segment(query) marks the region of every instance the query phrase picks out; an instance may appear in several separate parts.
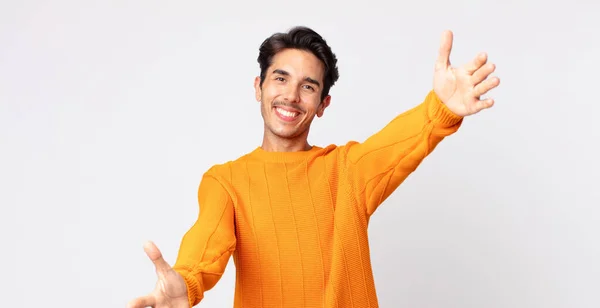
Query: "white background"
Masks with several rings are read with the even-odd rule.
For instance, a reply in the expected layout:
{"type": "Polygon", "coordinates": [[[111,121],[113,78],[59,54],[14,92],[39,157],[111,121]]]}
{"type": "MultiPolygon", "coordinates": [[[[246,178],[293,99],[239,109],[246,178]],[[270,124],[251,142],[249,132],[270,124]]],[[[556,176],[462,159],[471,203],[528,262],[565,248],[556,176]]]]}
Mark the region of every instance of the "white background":
{"type": "MultiPolygon", "coordinates": [[[[124,307],[129,300],[154,289],[154,268],[141,249],[145,240],[154,240],[171,264],[175,259],[181,238],[197,216],[196,192],[202,173],[212,165],[234,159],[261,144],[262,119],[253,95],[253,79],[258,73],[258,46],[268,36],[296,25],[307,25],[323,35],[339,58],[340,81],[332,90],[332,105],[314,125],[309,142],[320,145],[366,139],[395,116],[421,102],[431,87],[432,70],[442,30],[451,29],[456,34],[451,61],[461,65],[483,50],[496,65],[501,86],[489,94],[498,101],[494,108],[467,119],[459,132],[442,143],[378,211],[371,221],[370,235],[376,284],[381,307],[496,307],[591,308],[600,306],[600,169],[598,164],[600,132],[598,99],[600,41],[599,2],[458,0],[353,2],[309,1],[12,1],[4,0],[0,6],[0,239],[2,272],[0,276],[2,307],[124,307]]],[[[231,262],[224,277],[199,307],[229,307],[233,304],[234,266],[231,262]]]]}

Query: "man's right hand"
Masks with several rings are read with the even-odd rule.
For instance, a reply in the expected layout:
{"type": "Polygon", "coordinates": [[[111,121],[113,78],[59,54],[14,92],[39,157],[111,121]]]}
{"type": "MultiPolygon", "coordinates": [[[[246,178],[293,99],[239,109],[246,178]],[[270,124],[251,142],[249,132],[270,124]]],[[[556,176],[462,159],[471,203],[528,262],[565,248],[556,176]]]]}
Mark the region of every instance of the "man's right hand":
{"type": "Polygon", "coordinates": [[[187,292],[187,287],[182,276],[178,273],[164,260],[160,251],[153,242],[148,242],[144,247],[145,252],[155,265],[158,280],[155,288],[150,294],[134,299],[128,304],[127,308],[144,308],[148,307],[159,308],[190,308],[187,292]]]}

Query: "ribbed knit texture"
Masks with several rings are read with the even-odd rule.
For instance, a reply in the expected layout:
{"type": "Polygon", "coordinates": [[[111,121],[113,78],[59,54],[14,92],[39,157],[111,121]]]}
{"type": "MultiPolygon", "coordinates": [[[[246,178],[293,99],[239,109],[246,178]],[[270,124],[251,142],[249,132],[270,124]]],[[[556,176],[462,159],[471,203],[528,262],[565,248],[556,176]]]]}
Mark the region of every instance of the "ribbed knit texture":
{"type": "Polygon", "coordinates": [[[175,268],[186,280],[191,307],[198,304],[207,290],[211,289],[221,277],[232,254],[237,268],[234,307],[338,307],[342,308],[379,307],[372,272],[367,230],[370,217],[381,203],[391,194],[436,146],[443,138],[455,132],[462,122],[462,118],[451,113],[431,91],[422,103],[398,116],[380,131],[361,143],[352,141],[340,146],[314,147],[310,150],[298,152],[268,152],[258,148],[234,161],[214,166],[204,174],[198,193],[200,213],[197,221],[183,238],[175,268]]]}

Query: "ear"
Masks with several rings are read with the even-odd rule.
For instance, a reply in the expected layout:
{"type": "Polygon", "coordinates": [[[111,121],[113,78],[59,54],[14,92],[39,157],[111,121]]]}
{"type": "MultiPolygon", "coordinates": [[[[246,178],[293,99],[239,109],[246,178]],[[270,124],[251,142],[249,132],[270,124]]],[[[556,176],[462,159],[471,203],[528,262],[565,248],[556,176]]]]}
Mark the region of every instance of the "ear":
{"type": "Polygon", "coordinates": [[[330,105],[331,100],[331,96],[329,95],[325,97],[318,107],[316,115],[319,117],[322,117],[325,109],[330,105]]]}
{"type": "Polygon", "coordinates": [[[260,83],[261,79],[260,76],[256,76],[254,82],[255,94],[255,98],[257,102],[260,102],[262,97],[262,92],[260,83]]]}

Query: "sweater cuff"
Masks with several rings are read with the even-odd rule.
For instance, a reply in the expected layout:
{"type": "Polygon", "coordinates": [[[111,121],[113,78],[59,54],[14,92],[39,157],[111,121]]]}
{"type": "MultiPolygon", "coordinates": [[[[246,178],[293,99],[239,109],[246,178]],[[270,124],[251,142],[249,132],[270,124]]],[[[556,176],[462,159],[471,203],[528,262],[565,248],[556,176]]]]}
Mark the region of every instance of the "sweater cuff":
{"type": "Polygon", "coordinates": [[[187,290],[187,295],[190,308],[198,304],[202,298],[201,285],[194,275],[189,271],[185,269],[181,268],[174,268],[174,270],[182,276],[185,282],[187,290]]]}
{"type": "Polygon", "coordinates": [[[445,128],[454,126],[460,122],[464,117],[455,114],[444,104],[433,90],[431,90],[426,98],[429,102],[428,115],[432,122],[437,126],[445,128]]]}

